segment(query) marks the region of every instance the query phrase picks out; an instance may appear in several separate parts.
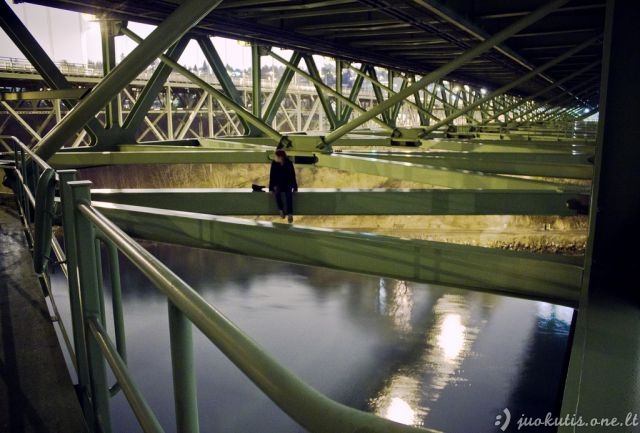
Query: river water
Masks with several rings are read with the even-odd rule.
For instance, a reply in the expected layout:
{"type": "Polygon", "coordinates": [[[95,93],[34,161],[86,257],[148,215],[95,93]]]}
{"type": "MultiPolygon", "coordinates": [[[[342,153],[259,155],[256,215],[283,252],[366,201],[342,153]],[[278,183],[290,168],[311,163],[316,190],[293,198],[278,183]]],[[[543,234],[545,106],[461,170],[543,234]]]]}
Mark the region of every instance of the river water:
{"type": "MultiPolygon", "coordinates": [[[[573,309],[547,303],[266,260],[212,251],[151,243],[148,249],[289,369],[318,390],[339,402],[402,422],[452,433],[501,432],[498,417],[507,409],[513,417],[509,431],[515,431],[517,418],[523,415],[529,418],[557,414],[567,360],[573,309]]],[[[175,432],[166,299],[135,269],[121,258],[128,363],[134,379],[167,432],[175,432]]],[[[284,433],[305,431],[276,407],[214,347],[198,329],[194,329],[200,424],[202,433],[284,433]]],[[[121,392],[112,399],[113,432],[141,432],[121,392]]],[[[64,290],[57,284],[56,292],[63,319],[69,328],[64,290]]],[[[106,293],[107,310],[110,314],[110,295],[106,293]]],[[[552,431],[539,426],[536,431],[552,431]]]]}

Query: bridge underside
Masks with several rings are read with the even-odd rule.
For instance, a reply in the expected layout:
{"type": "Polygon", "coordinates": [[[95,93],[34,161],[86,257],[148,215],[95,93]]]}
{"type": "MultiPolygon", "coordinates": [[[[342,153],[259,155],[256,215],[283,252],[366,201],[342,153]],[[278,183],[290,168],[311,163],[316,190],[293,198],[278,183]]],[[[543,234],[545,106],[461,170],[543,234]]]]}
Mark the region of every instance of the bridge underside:
{"type": "MultiPolygon", "coordinates": [[[[597,111],[602,116],[609,83],[606,76],[612,32],[605,24],[606,7],[612,20],[613,1],[581,0],[530,1],[526,10],[496,1],[473,2],[474,8],[448,9],[433,2],[325,1],[167,1],[148,3],[62,0],[28,2],[93,14],[101,23],[103,58],[99,69],[55,64],[5,2],[0,3],[0,25],[27,58],[29,64],[0,65],[4,92],[0,94],[0,132],[9,157],[13,143],[6,135],[18,136],[56,169],[79,169],[81,174],[112,168],[150,173],[167,166],[206,164],[216,176],[235,166],[249,166],[249,174],[233,187],[223,186],[177,188],[169,183],[162,188],[140,187],[122,180],[119,186],[93,189],[94,205],[132,236],[300,263],[499,293],[569,305],[584,313],[593,301],[597,323],[578,321],[577,335],[584,346],[574,345],[563,413],[574,413],[573,404],[583,392],[581,368],[596,368],[579,358],[593,353],[584,336],[620,310],[637,330],[638,321],[629,314],[629,302],[609,307],[590,297],[589,286],[594,254],[596,196],[602,173],[604,126],[583,120],[597,111]],[[333,216],[540,216],[578,219],[584,229],[587,247],[578,256],[513,251],[264,221],[277,213],[270,194],[250,191],[252,184],[261,184],[276,149],[285,149],[300,170],[329,170],[335,178],[357,179],[358,175],[386,179],[378,185],[353,184],[322,188],[301,188],[295,199],[296,215],[333,216]],[[237,77],[224,65],[211,39],[214,35],[246,41],[253,60],[249,76],[237,77]],[[190,42],[198,44],[206,60],[206,68],[195,72],[177,62],[190,42]],[[127,38],[138,43],[134,50],[116,62],[115,38],[127,38]],[[143,40],[127,21],[152,24],[158,27],[143,40]],[[333,58],[321,66],[319,55],[333,58]],[[264,66],[266,57],[279,68],[264,66]]],[[[638,384],[627,387],[620,408],[638,399],[638,384]]],[[[620,356],[625,367],[638,359],[635,350],[620,356]]],[[[629,153],[611,145],[619,165],[629,153]]],[[[605,417],[589,403],[580,407],[605,417]]]]}

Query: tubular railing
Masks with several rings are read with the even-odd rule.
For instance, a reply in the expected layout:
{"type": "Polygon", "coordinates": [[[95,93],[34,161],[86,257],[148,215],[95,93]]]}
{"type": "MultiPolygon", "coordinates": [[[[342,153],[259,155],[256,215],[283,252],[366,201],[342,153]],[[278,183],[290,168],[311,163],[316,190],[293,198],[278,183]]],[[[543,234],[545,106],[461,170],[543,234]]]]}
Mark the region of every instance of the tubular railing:
{"type": "Polygon", "coordinates": [[[66,275],[67,271],[63,250],[56,238],[52,234],[53,222],[55,215],[54,196],[58,179],[55,170],[16,137],[12,136],[0,135],[0,143],[7,152],[3,154],[2,162],[7,163],[12,159],[12,164],[2,164],[5,171],[5,182],[14,192],[19,215],[22,222],[27,243],[33,255],[34,269],[38,277],[44,293],[49,298],[53,312],[52,320],[58,323],[65,346],[75,367],[75,354],[66,329],[60,315],[51,287],[48,271],[48,265],[51,260],[50,254],[52,249],[56,257],[56,262],[66,275]],[[8,139],[13,145],[6,144],[8,139]]]}
{"type": "Polygon", "coordinates": [[[189,433],[199,432],[192,326],[196,326],[221,352],[291,418],[310,432],[423,432],[427,430],[405,425],[354,409],[334,401],[309,386],[266,353],[261,347],[161,262],[91,205],[90,190],[91,182],[76,180],[75,171],[59,171],[65,245],[78,378],[81,400],[86,420],[94,432],[111,432],[109,403],[110,395],[122,390],[144,432],[162,432],[162,427],[139,390],[127,368],[118,261],[120,253],[141,271],[167,299],[177,431],[189,433]],[[105,245],[109,260],[114,317],[115,344],[106,330],[100,243],[105,245]],[[107,363],[118,383],[110,387],[107,383],[107,363]]]}

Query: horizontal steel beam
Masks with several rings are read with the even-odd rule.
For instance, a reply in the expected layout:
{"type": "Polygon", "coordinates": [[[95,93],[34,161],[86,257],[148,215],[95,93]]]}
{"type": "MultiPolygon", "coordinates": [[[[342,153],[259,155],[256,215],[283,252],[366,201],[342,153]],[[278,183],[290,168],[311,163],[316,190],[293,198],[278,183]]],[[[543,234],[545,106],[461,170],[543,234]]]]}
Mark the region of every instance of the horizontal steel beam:
{"type": "Polygon", "coordinates": [[[453,151],[480,152],[506,152],[539,153],[580,154],[588,154],[593,155],[595,150],[595,145],[583,141],[552,141],[548,140],[544,141],[528,140],[524,137],[523,138],[513,139],[507,138],[503,140],[481,139],[475,140],[422,140],[422,147],[426,149],[453,151]]]}
{"type": "Polygon", "coordinates": [[[459,170],[481,171],[485,173],[551,177],[559,177],[581,179],[590,179],[593,174],[593,164],[588,162],[586,156],[570,156],[555,154],[523,154],[513,153],[509,154],[495,153],[431,152],[418,153],[400,152],[395,153],[371,151],[373,152],[343,152],[343,154],[387,160],[430,165],[459,170]],[[522,158],[531,155],[535,158],[522,158]]]}
{"type": "MultiPolygon", "coordinates": [[[[569,192],[519,190],[502,191],[498,190],[462,190],[432,189],[418,190],[384,189],[302,189],[294,195],[295,213],[301,215],[557,215],[561,216],[576,215],[576,211],[566,206],[569,200],[588,201],[588,195],[569,192]]],[[[222,215],[277,215],[278,211],[271,193],[255,192],[233,189],[181,189],[92,189],[92,200],[181,211],[222,215]]]]}
{"type": "Polygon", "coordinates": [[[583,153],[567,154],[569,153],[562,154],[551,152],[547,153],[543,152],[528,153],[518,152],[474,152],[462,151],[458,152],[452,151],[415,151],[393,150],[389,151],[383,150],[343,150],[342,154],[366,157],[372,157],[384,159],[401,158],[405,158],[410,162],[418,162],[423,159],[455,158],[482,159],[490,160],[500,162],[511,162],[515,161],[525,163],[574,164],[590,164],[589,159],[591,155],[583,153]]]}
{"type": "Polygon", "coordinates": [[[392,161],[383,161],[378,159],[336,154],[329,155],[317,154],[318,166],[374,175],[452,188],[508,189],[535,190],[555,190],[560,191],[565,190],[566,185],[562,184],[524,179],[508,176],[487,174],[479,172],[473,172],[466,170],[457,170],[429,165],[392,161]]]}
{"type": "Polygon", "coordinates": [[[69,100],[81,98],[92,89],[88,88],[70,88],[68,89],[61,89],[37,91],[11,92],[0,93],[0,101],[38,100],[68,99],[69,100]]]}
{"type": "Polygon", "coordinates": [[[266,163],[270,162],[266,151],[244,150],[234,150],[230,151],[218,150],[210,150],[199,148],[188,149],[182,148],[178,150],[130,151],[104,151],[100,152],[84,151],[61,151],[55,154],[49,159],[49,163],[56,169],[89,167],[106,165],[127,164],[177,164],[200,163],[266,163]]]}
{"type": "Polygon", "coordinates": [[[290,262],[414,281],[445,285],[481,291],[506,294],[575,306],[578,299],[582,274],[582,258],[525,253],[428,241],[409,240],[378,235],[309,228],[286,224],[275,224],[235,218],[97,202],[92,205],[133,237],[229,252],[290,262]]]}

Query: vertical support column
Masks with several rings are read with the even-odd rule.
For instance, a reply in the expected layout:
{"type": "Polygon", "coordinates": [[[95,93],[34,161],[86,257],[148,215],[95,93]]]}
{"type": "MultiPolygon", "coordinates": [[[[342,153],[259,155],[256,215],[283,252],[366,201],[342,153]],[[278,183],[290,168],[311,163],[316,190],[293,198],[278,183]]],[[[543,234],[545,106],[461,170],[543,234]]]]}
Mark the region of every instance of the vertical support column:
{"type": "Polygon", "coordinates": [[[94,317],[98,322],[103,323],[102,314],[102,294],[99,290],[97,260],[95,252],[95,235],[93,225],[78,209],[79,204],[90,204],[90,181],[74,181],[66,183],[68,195],[67,214],[73,220],[73,231],[75,235],[75,245],[77,256],[77,275],[79,287],[80,301],[85,339],[84,343],[86,350],[89,370],[88,372],[89,386],[87,390],[93,413],[93,419],[90,428],[96,432],[107,433],[111,432],[111,425],[109,405],[109,393],[106,375],[105,361],[98,343],[92,336],[85,318],[94,317]]]}
{"type": "Polygon", "coordinates": [[[199,433],[199,427],[196,383],[193,348],[192,325],[185,315],[170,301],[168,301],[168,311],[170,335],[171,354],[177,431],[181,433],[199,433]]]}
{"type": "MultiPolygon", "coordinates": [[[[114,37],[116,33],[115,26],[120,24],[113,21],[113,20],[104,19],[100,21],[101,41],[103,72],[105,77],[116,67],[115,43],[114,37]]],[[[116,109],[117,105],[114,99],[112,99],[105,104],[105,127],[108,129],[113,127],[117,118],[116,109]]]]}
{"type": "Polygon", "coordinates": [[[172,94],[172,90],[171,86],[168,82],[165,87],[165,110],[167,126],[167,135],[168,139],[172,140],[174,139],[173,120],[173,113],[172,94]]]}
{"type": "Polygon", "coordinates": [[[262,105],[261,98],[261,58],[260,47],[255,43],[251,45],[252,55],[252,112],[255,117],[261,118],[262,105]]]}
{"type": "MultiPolygon", "coordinates": [[[[343,79],[343,62],[339,59],[335,59],[336,82],[335,84],[337,92],[342,95],[343,79]]],[[[335,105],[336,121],[338,116],[342,113],[342,103],[340,98],[337,98],[335,102],[336,106],[335,105]]]]}
{"type": "Polygon", "coordinates": [[[638,301],[637,285],[630,282],[637,281],[637,265],[634,254],[629,254],[624,245],[633,246],[639,239],[640,204],[637,188],[640,183],[640,172],[636,166],[640,158],[639,135],[637,115],[640,111],[640,89],[637,78],[640,67],[640,57],[628,54],[636,51],[636,42],[640,36],[638,22],[640,15],[635,4],[629,2],[608,0],[607,8],[608,39],[605,43],[601,91],[594,178],[593,207],[591,214],[591,233],[587,259],[591,259],[590,290],[616,292],[623,297],[634,297],[638,301]]]}
{"type": "MultiPolygon", "coordinates": [[[[640,183],[640,172],[637,168],[640,152],[637,114],[640,110],[640,89],[637,84],[637,75],[640,68],[640,58],[632,53],[640,36],[640,12],[634,2],[607,0],[607,5],[599,106],[599,116],[594,163],[593,187],[590,205],[588,238],[585,259],[582,293],[563,400],[561,415],[581,414],[585,419],[601,419],[619,414],[620,423],[628,413],[626,420],[632,422],[640,401],[638,394],[639,373],[637,367],[638,351],[638,310],[640,299],[637,283],[637,254],[628,252],[640,241],[640,202],[637,198],[637,188],[640,183]],[[601,327],[605,322],[614,322],[614,326],[601,327]]],[[[600,432],[602,427],[582,427],[580,432],[600,432]]],[[[567,426],[557,430],[563,433],[576,432],[575,427],[567,426]]],[[[628,430],[635,428],[632,424],[626,424],[628,430]]]]}
{"type": "Polygon", "coordinates": [[[213,98],[211,94],[209,94],[207,98],[207,117],[208,131],[208,135],[209,137],[213,137],[215,136],[214,125],[214,115],[213,98]]]}
{"type": "Polygon", "coordinates": [[[117,125],[122,125],[124,121],[124,117],[123,113],[124,111],[123,106],[123,102],[121,93],[118,93],[116,99],[117,125]]]}
{"type": "Polygon", "coordinates": [[[56,99],[54,100],[53,101],[53,107],[55,115],[55,120],[56,124],[60,121],[62,117],[61,110],[61,101],[60,99],[56,99]]]}

